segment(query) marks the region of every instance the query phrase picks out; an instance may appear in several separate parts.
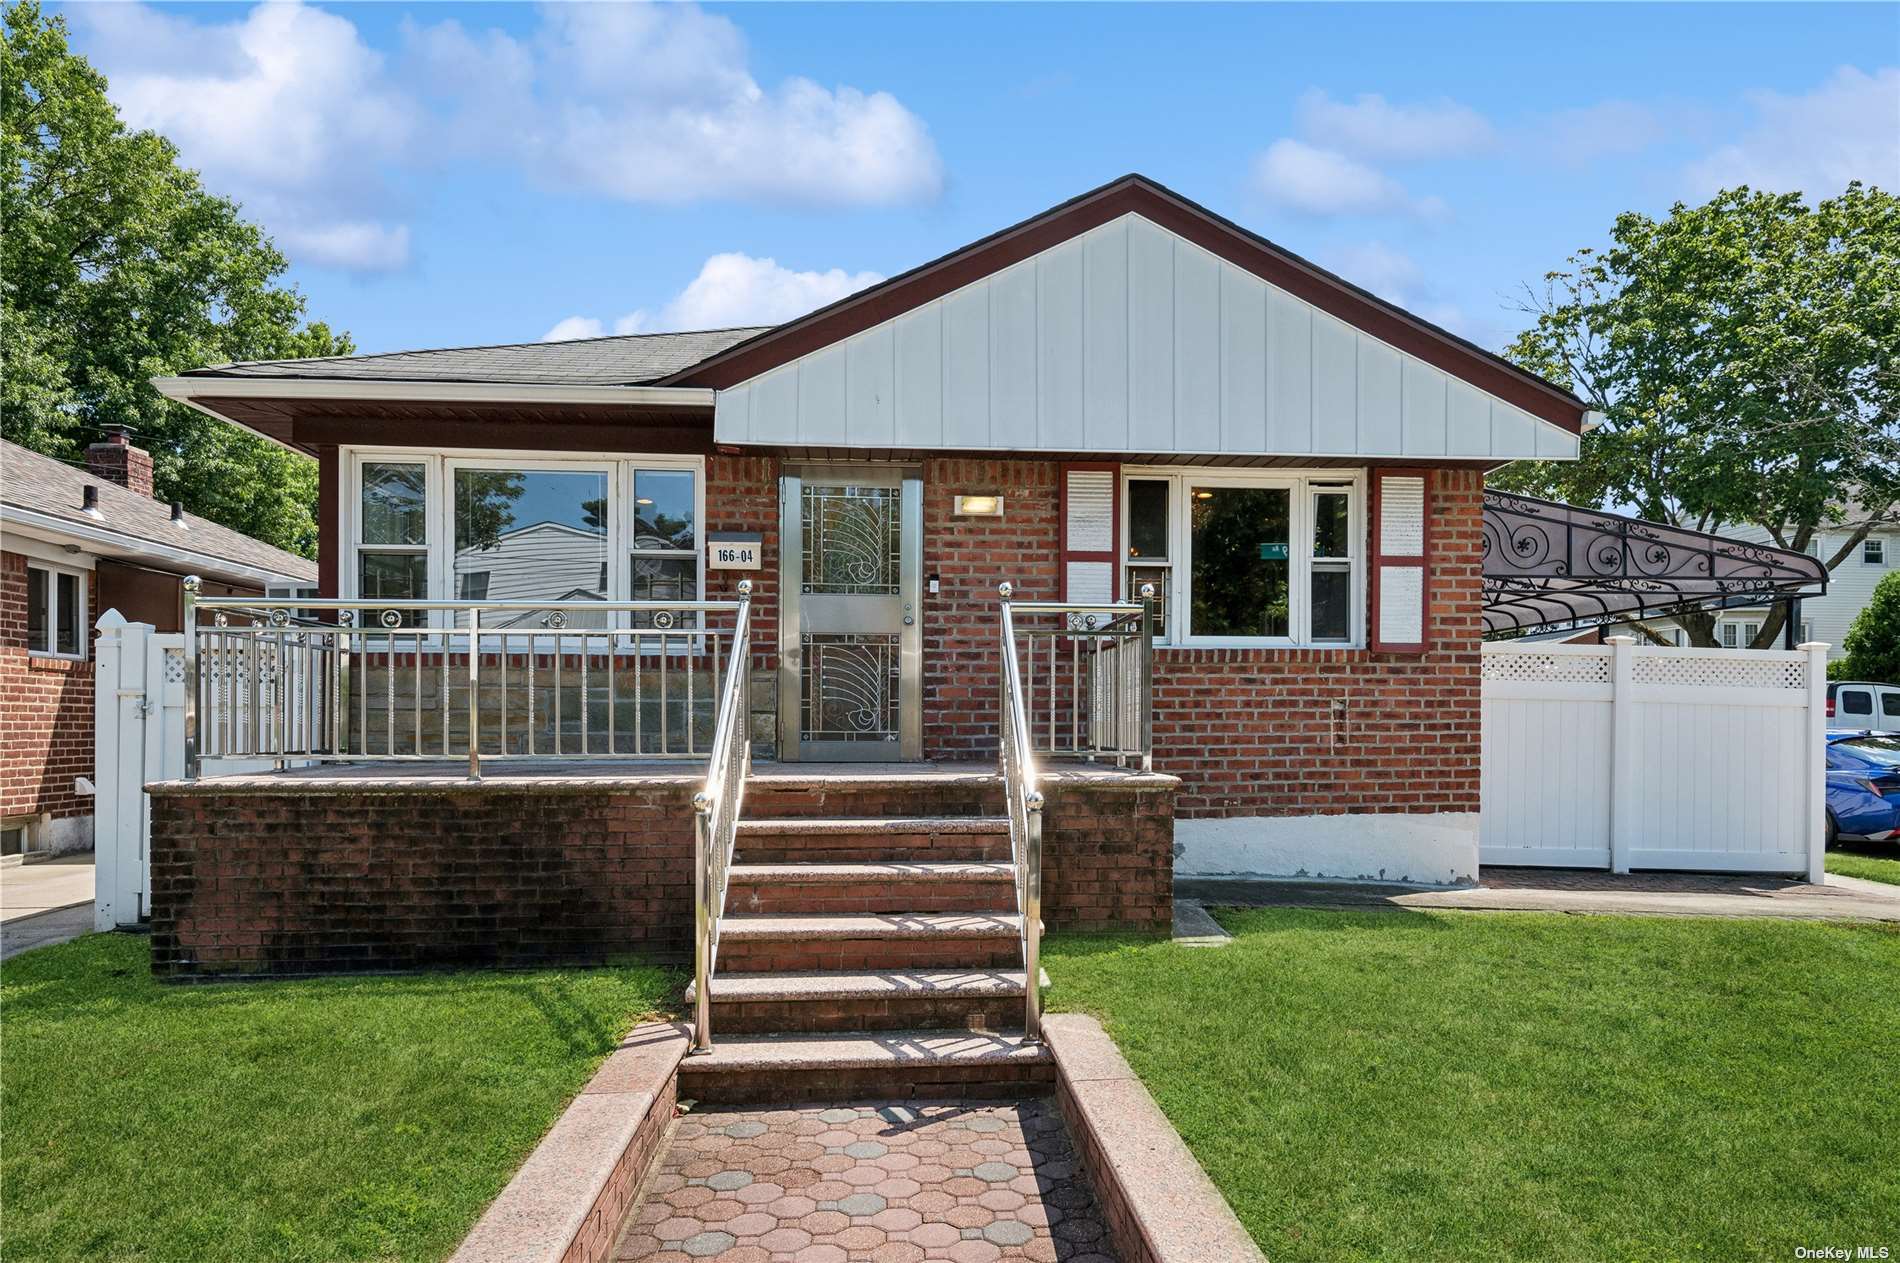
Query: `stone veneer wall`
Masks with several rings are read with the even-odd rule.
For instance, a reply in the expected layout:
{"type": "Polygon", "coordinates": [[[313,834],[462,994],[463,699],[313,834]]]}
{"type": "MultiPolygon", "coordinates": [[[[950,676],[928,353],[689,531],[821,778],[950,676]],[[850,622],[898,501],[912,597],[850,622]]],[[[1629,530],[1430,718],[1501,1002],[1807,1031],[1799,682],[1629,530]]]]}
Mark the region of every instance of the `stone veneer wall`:
{"type": "MultiPolygon", "coordinates": [[[[420,784],[393,779],[276,780],[264,777],[155,784],[152,788],[152,935],[154,971],[166,975],[248,975],[596,963],[621,954],[684,961],[691,944],[693,823],[690,798],[701,782],[682,776],[606,785],[556,777],[420,784]]],[[[1051,782],[1045,814],[1045,922],[1052,928],[1166,930],[1172,920],[1172,779],[1156,776],[1131,787],[1051,782]]],[[[901,814],[976,808],[955,790],[909,790],[885,805],[901,814]]]]}

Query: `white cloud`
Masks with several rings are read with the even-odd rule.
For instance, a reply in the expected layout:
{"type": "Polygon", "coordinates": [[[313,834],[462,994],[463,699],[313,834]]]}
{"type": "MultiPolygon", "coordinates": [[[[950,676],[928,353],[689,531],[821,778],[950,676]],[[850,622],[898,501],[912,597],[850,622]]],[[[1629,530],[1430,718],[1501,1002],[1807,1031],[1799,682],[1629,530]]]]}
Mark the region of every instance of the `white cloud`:
{"type": "Polygon", "coordinates": [[[458,160],[512,164],[546,186],[638,202],[675,204],[714,199],[834,206],[928,201],[942,190],[942,163],[924,122],[888,93],[791,77],[768,89],[751,76],[743,34],[732,22],[689,5],[569,4],[545,6],[535,32],[523,38],[444,21],[423,28],[405,21],[400,66],[390,66],[346,17],[290,0],[199,20],[139,3],[76,5],[67,10],[78,48],[108,76],[110,93],[129,123],[168,136],[213,191],[236,198],[295,260],[367,273],[401,269],[410,260],[412,235],[398,182],[407,169],[458,160]]]}
{"type": "Polygon", "coordinates": [[[82,50],[108,78],[110,94],[131,126],[156,130],[178,145],[183,162],[202,171],[208,187],[240,200],[249,215],[261,220],[296,258],[358,271],[387,271],[407,265],[409,230],[389,217],[393,196],[382,167],[408,150],[420,121],[415,103],[387,82],[382,57],[366,45],[348,19],[290,2],[258,6],[234,21],[199,23],[137,4],[81,5],[68,9],[82,50]]]}
{"type": "Polygon", "coordinates": [[[1289,138],[1281,138],[1255,159],[1254,184],[1261,196],[1278,205],[1315,216],[1399,213],[1434,219],[1444,217],[1447,207],[1438,197],[1413,198],[1402,185],[1371,166],[1343,154],[1289,138]]]}
{"type": "Polygon", "coordinates": [[[1377,93],[1360,94],[1351,102],[1336,101],[1321,89],[1310,89],[1297,102],[1301,133],[1319,144],[1364,157],[1399,160],[1412,160],[1466,156],[1494,149],[1498,138],[1488,120],[1474,109],[1448,99],[1396,105],[1377,93]]]}
{"type": "MultiPolygon", "coordinates": [[[[881,274],[869,271],[850,273],[836,267],[825,271],[797,271],[783,267],[771,258],[758,258],[734,251],[710,256],[692,281],[654,317],[641,308],[613,320],[612,332],[617,334],[781,324],[884,280],[881,274]]],[[[544,342],[603,336],[608,330],[607,323],[596,317],[573,315],[560,321],[541,337],[544,342]]]]}
{"type": "Polygon", "coordinates": [[[1462,336],[1470,336],[1470,323],[1460,308],[1442,297],[1426,277],[1422,268],[1409,255],[1380,241],[1374,240],[1332,251],[1327,257],[1327,266],[1342,278],[1428,321],[1462,336]]]}
{"type": "Polygon", "coordinates": [[[415,78],[452,103],[451,139],[471,154],[504,154],[549,186],[583,190],[633,202],[678,204],[713,198],[832,205],[889,204],[933,199],[943,187],[942,163],[924,123],[888,93],[841,85],[831,89],[799,76],[768,90],[750,75],[743,36],[731,21],[691,6],[577,4],[548,6],[538,35],[524,42],[494,30],[477,37],[453,21],[405,29],[415,78]]]}
{"type": "Polygon", "coordinates": [[[1538,155],[1564,165],[1581,165],[1599,158],[1640,152],[1669,138],[1676,129],[1657,108],[1630,100],[1610,99],[1587,106],[1557,111],[1533,122],[1524,143],[1538,155]]]}
{"type": "Polygon", "coordinates": [[[1793,95],[1764,90],[1747,94],[1754,116],[1753,125],[1739,140],[1721,147],[1688,167],[1684,178],[1699,196],[1740,184],[1774,192],[1800,192],[1815,200],[1837,194],[1855,178],[1891,190],[1900,188],[1900,68],[1887,66],[1872,74],[1845,65],[1809,93],[1793,95]]]}

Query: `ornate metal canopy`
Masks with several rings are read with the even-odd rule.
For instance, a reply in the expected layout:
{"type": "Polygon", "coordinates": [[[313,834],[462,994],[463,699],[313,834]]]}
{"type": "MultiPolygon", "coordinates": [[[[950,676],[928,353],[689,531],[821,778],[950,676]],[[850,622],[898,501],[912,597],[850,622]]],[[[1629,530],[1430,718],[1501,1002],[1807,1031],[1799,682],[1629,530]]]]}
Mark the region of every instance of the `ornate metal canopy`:
{"type": "Polygon", "coordinates": [[[1818,559],[1775,547],[1489,489],[1484,501],[1484,615],[1487,634],[1663,617],[1688,610],[1759,606],[1824,594],[1829,573],[1818,559]]]}

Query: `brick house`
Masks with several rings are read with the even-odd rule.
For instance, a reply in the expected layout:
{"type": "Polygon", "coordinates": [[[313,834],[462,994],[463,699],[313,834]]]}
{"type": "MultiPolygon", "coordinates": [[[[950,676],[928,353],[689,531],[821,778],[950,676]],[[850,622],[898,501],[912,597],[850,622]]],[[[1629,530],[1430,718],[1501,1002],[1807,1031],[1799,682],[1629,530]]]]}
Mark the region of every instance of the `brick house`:
{"type": "Polygon", "coordinates": [[[306,589],[316,584],[315,564],[153,499],[153,459],[117,429],[87,450],[83,470],[0,440],[0,713],[0,818],[6,854],[83,850],[92,846],[92,802],[81,786],[94,772],[94,699],[91,645],[96,618],[108,609],[172,633],[181,627],[180,580],[197,572],[211,593],[248,594],[306,589]]]}
{"type": "MultiPolygon", "coordinates": [[[[213,367],[157,382],[163,393],[314,456],[320,471],[320,596],[361,603],[522,601],[725,601],[750,580],[753,754],[785,790],[784,815],[815,812],[803,766],[994,763],[998,755],[999,581],[1021,600],[1112,606],[1153,587],[1152,778],[1121,789],[1166,798],[1158,820],[1120,833],[1105,781],[1056,780],[1049,826],[1077,867],[1051,871],[1050,924],[1152,924],[1165,915],[1169,872],[1368,875],[1457,883],[1477,874],[1484,472],[1514,459],[1574,459],[1587,415],[1582,401],[1141,177],[1126,177],[786,325],[213,367]],[[1103,838],[1056,821],[1061,796],[1103,838]],[[1136,857],[1122,873],[1105,856],[1119,837],[1136,857]],[[1138,907],[1115,904],[1117,884],[1144,891],[1138,907]]],[[[203,845],[221,811],[288,838],[321,825],[370,866],[382,817],[451,873],[437,814],[395,773],[354,783],[391,813],[247,785],[165,791],[154,849],[203,845]]],[[[690,782],[648,784],[675,823],[634,839],[623,799],[538,787],[567,837],[596,836],[679,854],[690,782]]],[[[520,781],[454,807],[487,878],[465,891],[467,903],[491,908],[534,797],[520,781]]],[[[667,918],[657,937],[678,943],[691,908],[689,874],[674,866],[647,891],[617,891],[594,919],[667,918]]],[[[1084,683],[1062,675],[1054,640],[1024,661],[1036,724],[1081,726],[1084,683]]],[[[388,702],[363,699],[359,751],[406,712],[392,682],[388,702]]],[[[590,850],[590,880],[645,861],[590,850]]],[[[401,619],[460,629],[462,613],[408,610],[401,619]]],[[[417,758],[435,745],[414,698],[417,758]]],[[[503,914],[546,926],[549,902],[503,914]]],[[[420,959],[381,940],[379,961],[420,959]]],[[[272,950],[254,934],[239,953],[272,950]]]]}

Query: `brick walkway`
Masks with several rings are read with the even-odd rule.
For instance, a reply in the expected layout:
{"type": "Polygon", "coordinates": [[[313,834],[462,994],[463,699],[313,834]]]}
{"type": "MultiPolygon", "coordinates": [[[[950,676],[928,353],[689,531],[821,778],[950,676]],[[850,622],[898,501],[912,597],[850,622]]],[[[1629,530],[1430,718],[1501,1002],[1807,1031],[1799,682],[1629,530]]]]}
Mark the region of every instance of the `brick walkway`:
{"type": "Polygon", "coordinates": [[[915,1102],[779,1109],[713,1108],[684,1115],[631,1215],[613,1258],[624,1263],[847,1263],[990,1263],[993,1259],[1114,1263],[1093,1197],[1076,1164],[1064,1123],[1051,1100],[987,1104],[915,1102]]]}

